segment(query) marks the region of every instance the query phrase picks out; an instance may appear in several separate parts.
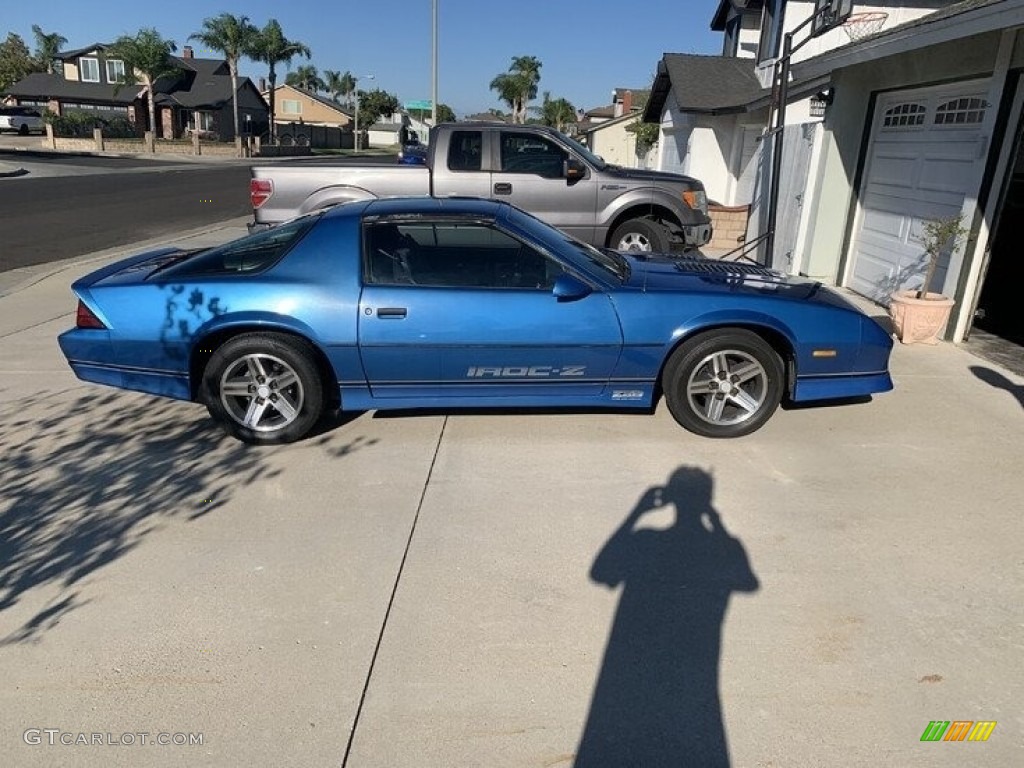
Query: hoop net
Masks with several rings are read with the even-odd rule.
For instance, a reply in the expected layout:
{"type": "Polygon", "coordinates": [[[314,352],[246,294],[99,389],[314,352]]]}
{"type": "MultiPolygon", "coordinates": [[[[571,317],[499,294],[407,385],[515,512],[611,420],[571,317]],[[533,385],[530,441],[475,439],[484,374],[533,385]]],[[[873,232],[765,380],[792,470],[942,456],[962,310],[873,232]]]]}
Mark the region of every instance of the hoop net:
{"type": "Polygon", "coordinates": [[[857,41],[874,34],[880,31],[888,17],[886,12],[867,12],[852,15],[843,23],[842,27],[851,41],[857,41]]]}

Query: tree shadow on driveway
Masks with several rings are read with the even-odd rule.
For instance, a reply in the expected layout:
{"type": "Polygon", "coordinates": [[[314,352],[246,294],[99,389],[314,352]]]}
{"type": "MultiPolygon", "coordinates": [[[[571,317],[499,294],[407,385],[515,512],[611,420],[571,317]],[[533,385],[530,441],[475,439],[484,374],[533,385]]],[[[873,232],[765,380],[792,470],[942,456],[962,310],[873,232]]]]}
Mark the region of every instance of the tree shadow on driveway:
{"type": "Polygon", "coordinates": [[[75,586],[92,573],[136,548],[161,518],[195,519],[225,506],[237,487],[279,474],[268,465],[266,451],[239,443],[222,433],[197,406],[125,393],[97,394],[78,388],[66,392],[32,397],[9,405],[0,416],[0,477],[5,478],[0,491],[0,627],[5,613],[35,587],[59,584],[60,594],[17,630],[0,630],[0,645],[33,640],[83,603],[75,586]]]}

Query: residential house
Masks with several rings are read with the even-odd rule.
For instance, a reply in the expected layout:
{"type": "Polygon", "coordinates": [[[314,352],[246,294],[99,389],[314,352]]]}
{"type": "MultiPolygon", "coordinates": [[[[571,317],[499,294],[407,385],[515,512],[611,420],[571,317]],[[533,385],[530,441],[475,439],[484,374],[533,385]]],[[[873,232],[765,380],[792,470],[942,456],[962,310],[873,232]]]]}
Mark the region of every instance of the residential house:
{"type": "MultiPolygon", "coordinates": [[[[275,121],[279,127],[297,123],[328,126],[351,130],[354,114],[352,109],[338,102],[288,84],[278,84],[274,90],[275,106],[275,121]]],[[[265,83],[261,79],[261,95],[269,103],[270,91],[265,87],[265,83]]]]}
{"type": "MultiPolygon", "coordinates": [[[[61,74],[33,73],[11,86],[6,96],[6,102],[47,108],[58,114],[81,112],[103,119],[122,117],[135,124],[140,134],[149,128],[145,89],[139,84],[118,85],[118,80],[125,75],[124,62],[108,54],[109,44],[97,44],[59,54],[61,74]]],[[[234,138],[233,109],[234,98],[227,62],[223,60],[194,58],[192,47],[185,46],[182,57],[170,57],[178,73],[160,78],[155,84],[157,116],[156,135],[161,138],[179,138],[195,130],[224,141],[234,138]]],[[[268,117],[267,106],[251,81],[244,76],[240,80],[237,96],[242,131],[257,134],[266,131],[268,117]]]]}
{"type": "MultiPolygon", "coordinates": [[[[1024,100],[1024,0],[964,0],[954,3],[855,4],[853,13],[875,13],[873,26],[851,16],[849,23],[813,39],[794,56],[784,140],[776,249],[767,256],[777,268],[847,287],[883,304],[893,290],[918,286],[923,278],[922,223],[930,219],[960,214],[971,235],[954,251],[944,254],[931,290],[946,293],[957,301],[945,338],[959,343],[976,331],[1024,344],[1024,323],[1011,291],[1024,277],[1024,263],[1017,254],[1024,202],[1024,124],[1021,117],[1024,100]]],[[[730,203],[762,204],[770,176],[768,142],[759,140],[770,106],[770,68],[779,54],[782,31],[792,30],[813,12],[814,3],[723,0],[712,24],[724,33],[723,57],[666,54],[662,60],[644,119],[659,121],[665,146],[659,148],[660,166],[688,171],[703,179],[711,197],[730,203]],[[718,99],[703,84],[718,72],[718,99]]],[[[763,230],[764,220],[755,209],[749,235],[763,230]]]]}
{"type": "Polygon", "coordinates": [[[922,281],[921,225],[925,220],[959,214],[971,235],[956,250],[944,254],[932,290],[944,293],[957,301],[945,337],[958,343],[976,331],[1024,345],[1024,322],[1017,293],[1024,280],[1024,261],[1018,256],[1024,227],[1024,76],[1024,0],[966,0],[801,62],[793,67],[797,80],[828,76],[835,95],[825,115],[820,151],[812,172],[807,203],[808,235],[797,266],[800,273],[837,283],[884,304],[891,290],[918,286],[922,281]]]}
{"type": "Polygon", "coordinates": [[[591,122],[585,132],[585,143],[591,150],[611,163],[626,167],[648,167],[650,148],[641,147],[641,153],[637,152],[637,134],[629,129],[638,123],[650,92],[645,89],[633,89],[617,88],[613,93],[612,118],[595,123],[591,122]]]}
{"type": "Polygon", "coordinates": [[[421,142],[426,143],[428,139],[430,127],[429,121],[419,119],[414,117],[403,109],[391,115],[387,115],[377,122],[366,128],[367,146],[372,147],[389,147],[401,144],[411,134],[415,134],[421,142]]]}

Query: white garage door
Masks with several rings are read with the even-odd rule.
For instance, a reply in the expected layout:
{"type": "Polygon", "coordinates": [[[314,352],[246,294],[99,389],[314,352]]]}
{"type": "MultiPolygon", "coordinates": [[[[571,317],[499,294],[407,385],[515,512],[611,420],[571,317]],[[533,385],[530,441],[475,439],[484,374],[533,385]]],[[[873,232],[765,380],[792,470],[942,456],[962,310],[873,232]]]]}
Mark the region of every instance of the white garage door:
{"type": "MultiPolygon", "coordinates": [[[[920,238],[922,221],[957,214],[962,208],[965,195],[977,185],[987,149],[981,129],[987,108],[985,80],[886,94],[878,99],[867,163],[860,191],[860,207],[851,248],[852,260],[848,281],[849,288],[883,303],[894,290],[921,286],[925,266],[920,238]]],[[[945,284],[950,254],[943,255],[931,290],[941,290],[945,284]]]]}

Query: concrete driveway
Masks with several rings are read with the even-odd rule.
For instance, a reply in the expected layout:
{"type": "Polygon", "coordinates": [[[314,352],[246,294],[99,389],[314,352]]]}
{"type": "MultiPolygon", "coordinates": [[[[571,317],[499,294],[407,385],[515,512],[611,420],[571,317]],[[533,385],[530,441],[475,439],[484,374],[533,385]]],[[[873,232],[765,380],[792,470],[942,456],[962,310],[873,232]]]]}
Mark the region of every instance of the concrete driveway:
{"type": "MultiPolygon", "coordinates": [[[[82,385],[66,369],[53,338],[73,322],[69,281],[100,262],[27,276],[0,301],[0,752],[4,766],[506,766],[1005,766],[1017,764],[1024,744],[1024,609],[1020,528],[1024,381],[951,346],[896,348],[892,363],[897,389],[866,404],[780,411],[764,430],[739,441],[709,441],[682,432],[662,407],[655,415],[510,413],[355,415],[294,446],[258,450],[223,437],[199,407],[82,385]],[[985,743],[920,742],[929,721],[997,721],[985,743]]],[[[228,228],[192,239],[213,242],[237,231],[228,228]]]]}

